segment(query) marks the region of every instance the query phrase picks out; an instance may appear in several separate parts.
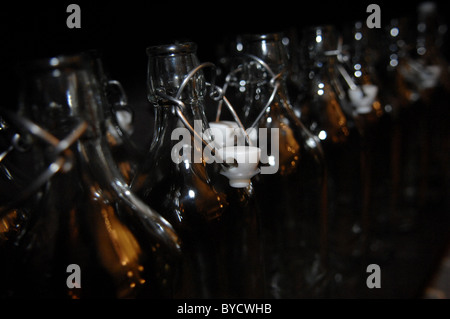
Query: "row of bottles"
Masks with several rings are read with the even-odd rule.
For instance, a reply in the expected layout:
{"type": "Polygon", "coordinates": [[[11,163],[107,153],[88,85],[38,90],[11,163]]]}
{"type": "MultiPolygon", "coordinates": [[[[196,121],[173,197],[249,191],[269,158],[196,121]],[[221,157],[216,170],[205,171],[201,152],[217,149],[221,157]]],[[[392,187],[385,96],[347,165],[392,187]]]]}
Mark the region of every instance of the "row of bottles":
{"type": "Polygon", "coordinates": [[[149,62],[148,95],[156,114],[154,141],[144,162],[134,155],[137,150],[128,144],[127,136],[115,117],[115,109],[108,99],[109,83],[101,69],[101,60],[91,52],[36,61],[25,67],[20,101],[15,109],[2,109],[4,141],[9,147],[8,138],[16,136],[29,143],[20,148],[11,142],[10,150],[3,155],[4,189],[15,187],[13,196],[2,201],[1,218],[8,225],[2,233],[1,297],[51,297],[90,298],[101,297],[124,298],[223,298],[264,297],[259,215],[251,184],[247,183],[237,189],[220,171],[224,169],[216,163],[207,167],[201,151],[200,161],[190,161],[191,152],[195,156],[196,141],[194,134],[189,136],[174,155],[174,146],[180,143],[172,138],[174,132],[183,125],[180,118],[189,123],[201,122],[202,130],[208,126],[203,107],[206,87],[202,69],[186,79],[188,73],[200,66],[196,53],[196,43],[185,43],[148,48],[149,62]],[[82,282],[69,282],[69,270],[74,264],[80,269],[82,282]],[[27,168],[31,165],[26,185],[16,176],[27,168]],[[182,109],[173,100],[184,104],[182,109]]]}
{"type": "MultiPolygon", "coordinates": [[[[419,227],[420,218],[432,204],[438,211],[446,210],[445,186],[448,181],[448,108],[447,64],[440,52],[442,26],[432,29],[436,9],[428,4],[419,8],[418,35],[409,42],[400,23],[394,19],[382,37],[388,51],[374,50],[370,44],[379,34],[358,22],[343,35],[332,25],[304,28],[298,44],[281,33],[239,35],[220,66],[199,62],[196,43],[186,42],[148,47],[147,92],[149,106],[154,110],[153,139],[147,154],[142,154],[131,140],[132,112],[120,83],[108,78],[96,51],[35,61],[20,70],[21,93],[16,107],[0,108],[1,160],[0,297],[137,298],[337,298],[369,296],[366,267],[374,263],[382,266],[399,248],[394,244],[396,235],[419,227]],[[78,265],[82,281],[70,281],[69,265],[78,265]]],[[[443,218],[437,212],[428,218],[443,218]]]]}

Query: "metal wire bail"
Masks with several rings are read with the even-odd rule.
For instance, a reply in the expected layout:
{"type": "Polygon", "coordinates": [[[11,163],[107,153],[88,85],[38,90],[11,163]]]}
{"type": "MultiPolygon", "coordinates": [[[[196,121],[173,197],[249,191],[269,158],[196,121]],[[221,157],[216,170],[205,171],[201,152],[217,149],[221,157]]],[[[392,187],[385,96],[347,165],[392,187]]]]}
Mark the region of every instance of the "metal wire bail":
{"type": "MultiPolygon", "coordinates": [[[[215,84],[216,72],[216,65],[210,62],[206,62],[199,65],[188,73],[181,84],[175,96],[170,96],[160,91],[159,90],[156,94],[165,99],[173,103],[176,107],[176,112],[178,117],[193,136],[201,141],[203,145],[207,147],[220,163],[226,167],[230,167],[230,165],[223,160],[215,150],[219,148],[215,143],[211,136],[209,135],[206,141],[192,126],[184,114],[185,106],[184,102],[180,100],[181,95],[184,89],[193,76],[202,69],[206,68],[210,68],[213,70],[212,74],[213,76],[211,82],[206,82],[206,86],[211,88],[209,95],[214,101],[218,101],[219,103],[224,100],[232,113],[236,121],[244,132],[248,142],[251,142],[237,114],[231,104],[224,95],[223,89],[215,84]]],[[[209,123],[205,122],[207,128],[209,128],[209,123]]],[[[201,132],[205,133],[209,134],[209,132],[201,132]]]]}
{"type": "MultiPolygon", "coordinates": [[[[84,134],[88,126],[86,121],[79,122],[69,135],[67,135],[64,139],[60,140],[50,133],[35,123],[25,118],[4,109],[0,109],[1,115],[7,119],[11,123],[30,134],[38,138],[48,144],[52,147],[50,154],[54,159],[43,172],[38,175],[22,192],[14,197],[8,202],[0,207],[0,218],[4,216],[9,210],[13,209],[16,205],[25,200],[32,195],[58,172],[67,172],[72,168],[73,158],[73,152],[68,148],[84,134]]],[[[15,148],[14,142],[7,150],[15,148]]],[[[0,161],[4,159],[9,152],[3,155],[0,161]]]]}
{"type": "MultiPolygon", "coordinates": [[[[285,71],[283,70],[277,74],[275,74],[268,64],[257,56],[250,54],[243,54],[242,56],[249,58],[252,60],[250,63],[256,63],[264,67],[271,77],[269,84],[274,88],[268,100],[265,105],[252,124],[246,129],[240,124],[245,133],[246,138],[250,141],[247,134],[247,130],[256,129],[258,123],[268,108],[272,103],[275,97],[280,85],[279,80],[282,76],[285,71]]],[[[226,92],[225,92],[228,87],[231,80],[232,76],[243,71],[242,66],[239,66],[228,74],[226,78],[223,91],[224,97],[226,92]]],[[[222,105],[220,104],[217,111],[216,117],[216,121],[218,121],[220,117],[222,105]]],[[[224,100],[229,108],[231,107],[231,103],[229,106],[226,97],[222,100],[224,100]]]]}
{"type": "MultiPolygon", "coordinates": [[[[281,70],[279,73],[275,73],[270,67],[267,63],[260,58],[254,55],[250,54],[243,54],[243,56],[250,58],[252,61],[249,63],[257,63],[265,68],[271,77],[269,83],[273,88],[272,92],[268,100],[265,105],[252,124],[244,131],[246,132],[253,129],[256,129],[259,122],[262,117],[274,100],[276,94],[281,86],[280,81],[286,69],[281,70]]],[[[319,152],[323,154],[323,149],[322,149],[320,141],[317,136],[311,133],[294,113],[292,109],[283,103],[281,104],[291,116],[297,125],[303,128],[306,134],[311,142],[317,145],[319,152]]],[[[225,83],[224,88],[227,88],[230,82],[233,75],[243,70],[242,65],[233,70],[227,75],[225,83]]],[[[222,93],[225,95],[225,92],[222,93]]]]}

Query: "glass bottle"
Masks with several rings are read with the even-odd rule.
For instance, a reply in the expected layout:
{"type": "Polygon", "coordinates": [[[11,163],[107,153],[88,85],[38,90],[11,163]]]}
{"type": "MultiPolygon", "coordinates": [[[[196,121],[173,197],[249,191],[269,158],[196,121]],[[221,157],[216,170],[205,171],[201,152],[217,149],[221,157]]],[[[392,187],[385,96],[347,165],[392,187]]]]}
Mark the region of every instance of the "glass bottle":
{"type": "Polygon", "coordinates": [[[332,295],[337,297],[352,296],[356,293],[356,285],[365,285],[360,276],[365,275],[361,265],[363,253],[367,245],[368,212],[363,200],[367,191],[363,186],[364,177],[361,137],[353,117],[353,107],[348,98],[339,68],[343,66],[340,61],[342,52],[337,31],[332,25],[305,28],[302,39],[302,49],[308,57],[305,68],[308,72],[309,82],[308,92],[302,105],[301,118],[314,135],[319,138],[323,147],[328,175],[329,217],[328,223],[329,239],[330,266],[335,287],[332,295]]]}
{"type": "Polygon", "coordinates": [[[448,118],[448,108],[446,104],[449,86],[448,75],[448,65],[443,56],[440,49],[444,32],[447,28],[442,22],[437,11],[437,6],[429,1],[419,5],[416,18],[403,19],[401,24],[392,28],[399,39],[404,44],[401,48],[397,65],[394,75],[396,94],[399,98],[399,112],[395,128],[396,154],[396,173],[394,183],[395,196],[394,201],[396,212],[394,222],[396,227],[399,231],[410,232],[421,228],[421,216],[429,218],[437,212],[442,210],[439,206],[446,201],[445,190],[445,171],[448,175],[448,166],[443,159],[449,157],[444,155],[448,147],[447,139],[448,133],[448,123],[444,119],[448,118]]]}
{"type": "Polygon", "coordinates": [[[283,37],[281,33],[255,35],[242,35],[241,40],[243,58],[237,68],[243,71],[235,72],[226,94],[239,110],[242,121],[247,129],[253,128],[258,130],[257,142],[262,151],[261,160],[261,173],[254,178],[254,186],[256,197],[261,208],[267,294],[271,298],[313,298],[325,296],[326,292],[326,223],[326,202],[325,173],[320,143],[306,128],[294,114],[287,92],[286,81],[287,53],[282,41],[283,37]],[[277,89],[273,95],[275,85],[277,89]]]}
{"type": "Polygon", "coordinates": [[[367,211],[368,219],[367,258],[367,263],[377,263],[388,258],[392,252],[392,229],[390,224],[392,215],[392,167],[391,163],[392,153],[392,138],[393,118],[391,100],[388,95],[383,93],[384,87],[380,82],[378,73],[375,66],[379,54],[374,50],[372,41],[377,41],[376,37],[378,33],[368,28],[361,22],[355,22],[352,28],[347,41],[347,59],[343,64],[346,80],[347,96],[353,108],[353,119],[361,136],[362,157],[364,189],[363,202],[363,210],[367,211]]]}
{"type": "Polygon", "coordinates": [[[132,109],[128,104],[127,94],[119,81],[111,79],[105,70],[100,51],[92,50],[84,52],[92,62],[92,67],[99,84],[105,103],[104,109],[105,113],[106,137],[111,150],[112,155],[127,183],[130,183],[136,172],[138,165],[143,159],[144,154],[132,138],[134,127],[134,114],[132,109]]]}
{"type": "Polygon", "coordinates": [[[9,122],[14,124],[23,135],[32,139],[31,148],[33,158],[34,172],[39,172],[31,184],[22,189],[18,203],[25,205],[30,197],[39,199],[32,207],[25,229],[19,238],[8,242],[1,247],[0,287],[2,297],[77,298],[172,298],[175,287],[175,266],[179,257],[179,245],[178,238],[171,225],[157,213],[142,202],[130,191],[112,159],[105,136],[105,128],[102,96],[88,58],[82,55],[60,56],[33,62],[22,70],[22,88],[18,109],[5,113],[9,122]]]}
{"type": "Polygon", "coordinates": [[[187,131],[177,114],[178,105],[166,97],[175,98],[183,104],[180,109],[190,125],[200,127],[201,133],[209,128],[204,111],[204,102],[206,94],[206,86],[203,71],[198,71],[187,82],[178,98],[177,93],[186,76],[200,64],[196,54],[197,47],[196,43],[178,43],[147,48],[148,60],[148,98],[155,111],[154,138],[147,157],[132,184],[132,189],[136,191],[145,202],[156,203],[156,208],[164,211],[164,215],[174,226],[182,241],[183,256],[181,280],[182,286],[177,296],[181,298],[208,298],[257,297],[261,290],[257,287],[262,281],[259,276],[261,264],[260,260],[249,262],[253,258],[259,259],[257,228],[258,222],[256,213],[249,205],[247,197],[251,194],[244,190],[240,193],[231,193],[224,183],[226,177],[216,174],[216,168],[207,166],[201,143],[197,144],[193,135],[187,131]],[[180,142],[179,135],[172,137],[173,133],[183,129],[187,133],[180,142]],[[194,155],[199,151],[200,157],[194,155]]]}
{"type": "Polygon", "coordinates": [[[450,90],[450,80],[447,60],[442,51],[444,40],[448,27],[444,18],[441,14],[439,4],[430,0],[419,4],[416,9],[416,32],[414,42],[407,54],[406,61],[410,69],[405,68],[405,77],[411,75],[419,93],[420,113],[418,117],[421,134],[419,141],[420,147],[420,172],[418,186],[418,205],[428,219],[433,215],[438,218],[439,214],[432,213],[447,209],[441,204],[447,201],[445,187],[445,174],[448,174],[448,139],[449,133],[448,126],[449,110],[447,102],[450,90]]]}
{"type": "Polygon", "coordinates": [[[399,232],[409,231],[416,226],[417,213],[411,194],[408,190],[408,181],[415,180],[416,173],[415,169],[411,169],[417,162],[414,158],[417,136],[417,130],[413,127],[417,124],[416,113],[408,100],[415,96],[402,78],[400,69],[407,52],[407,48],[410,44],[409,18],[391,19],[383,33],[383,38],[385,50],[379,50],[379,60],[376,66],[380,77],[380,89],[381,99],[385,104],[385,110],[389,111],[392,120],[391,133],[391,158],[390,162],[391,172],[390,224],[394,235],[399,232]]]}

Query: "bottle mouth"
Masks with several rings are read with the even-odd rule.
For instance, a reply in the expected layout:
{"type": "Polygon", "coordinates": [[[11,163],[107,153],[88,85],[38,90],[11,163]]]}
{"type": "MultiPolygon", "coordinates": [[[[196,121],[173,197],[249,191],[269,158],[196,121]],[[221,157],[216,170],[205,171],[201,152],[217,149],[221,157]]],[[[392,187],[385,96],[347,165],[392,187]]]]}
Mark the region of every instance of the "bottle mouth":
{"type": "Polygon", "coordinates": [[[47,58],[43,58],[30,61],[26,62],[22,65],[22,68],[36,71],[40,70],[44,71],[59,68],[59,69],[67,67],[71,67],[75,68],[87,66],[89,58],[87,53],[77,53],[79,54],[63,55],[59,55],[47,58]]]}
{"type": "Polygon", "coordinates": [[[187,54],[196,53],[197,49],[197,44],[193,42],[182,42],[184,43],[179,43],[160,45],[153,46],[147,47],[146,52],[148,56],[164,56],[176,54],[187,54]]]}
{"type": "Polygon", "coordinates": [[[301,46],[305,52],[305,53],[309,54],[311,58],[325,57],[325,52],[330,51],[334,51],[338,50],[340,34],[333,25],[319,25],[317,26],[312,26],[308,28],[304,29],[302,38],[301,42],[301,46]]]}
{"type": "Polygon", "coordinates": [[[332,32],[330,33],[336,32],[336,28],[332,25],[329,25],[326,24],[322,25],[314,25],[304,28],[303,32],[304,34],[317,33],[332,32]]]}
{"type": "Polygon", "coordinates": [[[307,41],[312,39],[313,40],[319,44],[324,41],[329,42],[337,42],[338,36],[339,38],[339,33],[335,27],[331,25],[320,25],[316,26],[312,26],[308,28],[305,28],[303,32],[303,40],[307,41]]]}
{"type": "Polygon", "coordinates": [[[281,32],[271,32],[273,33],[253,34],[245,34],[241,35],[241,38],[243,42],[247,42],[260,41],[264,40],[267,41],[281,41],[285,35],[281,32]]]}

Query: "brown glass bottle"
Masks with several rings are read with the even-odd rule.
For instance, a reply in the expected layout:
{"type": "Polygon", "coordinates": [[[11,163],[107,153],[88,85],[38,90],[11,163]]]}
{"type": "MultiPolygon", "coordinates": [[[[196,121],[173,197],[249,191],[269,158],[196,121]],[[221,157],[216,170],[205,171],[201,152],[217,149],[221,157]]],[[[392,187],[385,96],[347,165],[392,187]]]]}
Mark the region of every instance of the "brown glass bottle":
{"type": "MultiPolygon", "coordinates": [[[[258,249],[245,246],[252,242],[258,244],[256,234],[252,232],[258,224],[256,211],[252,209],[245,211],[249,202],[245,197],[245,189],[241,193],[231,192],[227,181],[224,176],[215,176],[216,169],[208,167],[203,156],[196,159],[194,149],[196,145],[193,137],[188,131],[186,140],[180,142],[179,135],[171,136],[178,129],[186,129],[177,114],[177,105],[165,97],[176,97],[179,89],[186,76],[199,65],[196,53],[197,46],[194,42],[148,47],[148,97],[155,111],[154,139],[147,158],[133,182],[132,186],[145,202],[156,203],[156,209],[164,209],[164,215],[174,226],[182,241],[183,258],[181,280],[182,286],[176,297],[185,298],[206,298],[257,297],[261,290],[253,284],[259,284],[263,281],[252,279],[260,270],[261,263],[247,263],[243,260],[259,254],[258,249]],[[174,148],[181,143],[186,143],[174,154],[174,148]],[[245,247],[250,248],[244,255],[242,251],[245,247]],[[246,267],[254,267],[250,273],[246,267]]],[[[201,124],[202,131],[208,127],[203,107],[206,91],[205,80],[201,69],[189,80],[178,98],[183,104],[182,113],[193,127],[196,120],[201,124]]]]}

